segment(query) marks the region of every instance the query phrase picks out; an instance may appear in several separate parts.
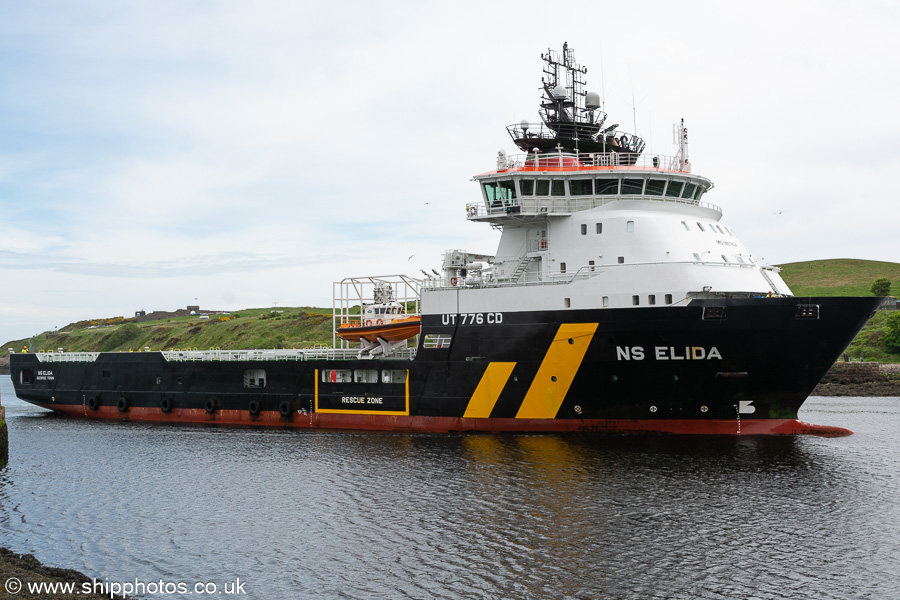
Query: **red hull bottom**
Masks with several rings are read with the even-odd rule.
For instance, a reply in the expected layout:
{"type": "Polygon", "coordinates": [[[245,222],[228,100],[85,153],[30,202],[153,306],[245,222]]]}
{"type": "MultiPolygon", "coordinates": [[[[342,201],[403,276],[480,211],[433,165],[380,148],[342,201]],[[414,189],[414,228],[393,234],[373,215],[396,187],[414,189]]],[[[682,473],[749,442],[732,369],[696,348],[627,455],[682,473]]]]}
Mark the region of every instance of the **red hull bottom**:
{"type": "Polygon", "coordinates": [[[523,433],[534,432],[639,433],[746,435],[795,435],[800,434],[833,437],[851,435],[852,431],[839,427],[808,424],[797,419],[639,419],[525,419],[503,418],[469,418],[296,412],[284,418],[278,411],[264,411],[255,417],[245,410],[219,410],[211,414],[202,409],[175,409],[165,414],[158,408],[130,407],[124,412],[112,406],[102,406],[93,411],[85,406],[73,405],[39,404],[44,408],[73,416],[110,420],[173,423],[206,423],[237,426],[380,431],[456,433],[461,432],[523,433]]]}

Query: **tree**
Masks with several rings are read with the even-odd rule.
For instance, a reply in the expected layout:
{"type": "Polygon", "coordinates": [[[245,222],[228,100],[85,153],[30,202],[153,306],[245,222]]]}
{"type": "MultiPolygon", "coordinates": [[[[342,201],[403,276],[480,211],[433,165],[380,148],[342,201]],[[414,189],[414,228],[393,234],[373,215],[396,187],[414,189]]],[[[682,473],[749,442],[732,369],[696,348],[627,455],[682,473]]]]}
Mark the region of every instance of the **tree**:
{"type": "Polygon", "coordinates": [[[890,294],[891,282],[889,279],[882,277],[875,280],[871,288],[871,292],[876,296],[887,296],[890,294]]]}
{"type": "Polygon", "coordinates": [[[886,332],[881,338],[879,342],[890,351],[900,351],[900,312],[895,312],[886,319],[886,332]]]}

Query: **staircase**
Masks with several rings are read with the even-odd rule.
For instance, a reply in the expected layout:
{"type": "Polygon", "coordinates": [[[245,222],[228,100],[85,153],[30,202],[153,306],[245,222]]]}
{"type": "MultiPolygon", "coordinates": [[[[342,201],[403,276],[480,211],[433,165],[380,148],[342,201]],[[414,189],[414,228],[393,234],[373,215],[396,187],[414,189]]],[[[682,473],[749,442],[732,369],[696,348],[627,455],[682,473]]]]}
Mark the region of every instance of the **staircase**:
{"type": "Polygon", "coordinates": [[[527,256],[521,259],[517,267],[509,278],[510,283],[517,283],[523,274],[527,269],[531,263],[535,258],[527,256]]]}

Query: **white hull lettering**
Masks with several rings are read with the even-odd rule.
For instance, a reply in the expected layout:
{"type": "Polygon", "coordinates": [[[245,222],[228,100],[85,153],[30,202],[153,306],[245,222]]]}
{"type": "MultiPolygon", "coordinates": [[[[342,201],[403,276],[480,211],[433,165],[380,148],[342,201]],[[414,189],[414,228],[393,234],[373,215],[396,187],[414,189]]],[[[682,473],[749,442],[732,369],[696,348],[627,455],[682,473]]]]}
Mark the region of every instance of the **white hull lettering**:
{"type": "MultiPolygon", "coordinates": [[[[716,347],[707,348],[694,346],[678,347],[672,347],[656,346],[653,350],[653,356],[655,360],[663,361],[672,360],[710,360],[714,359],[721,360],[722,356],[716,347]]],[[[637,346],[627,347],[617,346],[616,349],[617,360],[621,361],[640,360],[644,360],[645,356],[644,350],[642,346],[637,346]]]]}
{"type": "Polygon", "coordinates": [[[465,325],[499,324],[503,322],[503,313],[498,312],[494,313],[471,313],[449,314],[442,314],[442,325],[457,325],[455,324],[465,325]]]}

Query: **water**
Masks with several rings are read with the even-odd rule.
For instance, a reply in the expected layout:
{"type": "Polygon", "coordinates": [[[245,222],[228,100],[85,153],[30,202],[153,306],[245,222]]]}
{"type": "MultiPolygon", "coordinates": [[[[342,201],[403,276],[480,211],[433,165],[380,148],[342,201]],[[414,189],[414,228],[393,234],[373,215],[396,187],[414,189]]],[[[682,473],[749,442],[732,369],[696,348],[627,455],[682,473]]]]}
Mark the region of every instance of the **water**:
{"type": "Polygon", "coordinates": [[[0,545],[108,581],[214,582],[220,591],[240,577],[246,598],[351,598],[794,599],[898,598],[900,578],[900,440],[900,398],[812,398],[801,415],[805,421],[848,427],[857,433],[847,438],[503,435],[441,435],[247,430],[84,421],[55,416],[16,399],[7,376],[0,382],[10,433],[10,465],[0,473],[0,545]]]}

